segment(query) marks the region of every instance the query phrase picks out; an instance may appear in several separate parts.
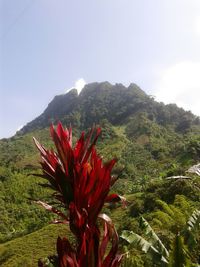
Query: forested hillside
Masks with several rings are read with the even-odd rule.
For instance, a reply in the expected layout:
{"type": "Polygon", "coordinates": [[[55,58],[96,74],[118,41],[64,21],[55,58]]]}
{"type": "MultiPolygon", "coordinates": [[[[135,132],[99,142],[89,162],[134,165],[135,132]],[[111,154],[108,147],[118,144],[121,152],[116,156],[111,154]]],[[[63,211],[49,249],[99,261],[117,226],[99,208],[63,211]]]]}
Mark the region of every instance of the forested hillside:
{"type": "Polygon", "coordinates": [[[59,120],[66,124],[66,125],[71,124],[77,128],[85,129],[95,123],[100,125],[105,118],[110,124],[117,125],[126,124],[138,114],[144,113],[149,120],[165,127],[171,127],[174,131],[183,133],[187,131],[192,127],[200,124],[200,119],[189,111],[185,111],[174,104],[166,105],[157,102],[150,96],[149,96],[135,84],[130,84],[127,88],[121,84],[110,85],[112,84],[106,82],[102,83],[92,83],[85,86],[79,96],[76,89],[70,90],[67,94],[56,96],[49,104],[45,111],[38,117],[20,130],[19,134],[23,134],[38,129],[42,129],[49,126],[50,123],[55,123],[59,120]]]}
{"type": "MultiPolygon", "coordinates": [[[[124,230],[130,230],[146,238],[140,223],[142,215],[151,226],[169,251],[173,250],[172,245],[178,231],[182,233],[185,244],[190,251],[189,260],[191,266],[197,266],[200,257],[199,236],[199,220],[193,234],[193,242],[188,245],[186,241],[189,240],[186,231],[187,222],[195,210],[200,210],[200,177],[196,174],[187,172],[188,168],[200,162],[200,118],[178,107],[174,104],[166,105],[157,102],[134,84],[126,87],[121,84],[112,85],[107,82],[102,83],[94,83],[86,85],[80,94],[74,89],[63,95],[56,96],[41,115],[26,125],[12,138],[0,140],[0,259],[0,266],[36,266],[39,258],[55,253],[54,243],[57,232],[64,233],[64,226],[47,226],[55,218],[49,213],[34,203],[34,200],[44,200],[51,204],[50,194],[52,190],[40,185],[44,183],[43,179],[32,175],[40,173],[38,152],[32,141],[33,136],[48,148],[54,147],[49,134],[49,127],[51,123],[56,124],[60,121],[66,126],[72,125],[75,141],[82,131],[86,131],[95,124],[102,128],[102,135],[97,144],[98,153],[103,156],[104,162],[113,158],[119,159],[112,173],[119,177],[113,188],[113,192],[119,193],[127,198],[127,207],[123,208],[117,204],[106,206],[105,210],[115,223],[120,236],[124,230]],[[37,241],[40,236],[40,247],[37,241]]],[[[150,253],[146,253],[139,247],[120,239],[120,251],[130,250],[131,264],[126,266],[161,266],[150,253]]]]}

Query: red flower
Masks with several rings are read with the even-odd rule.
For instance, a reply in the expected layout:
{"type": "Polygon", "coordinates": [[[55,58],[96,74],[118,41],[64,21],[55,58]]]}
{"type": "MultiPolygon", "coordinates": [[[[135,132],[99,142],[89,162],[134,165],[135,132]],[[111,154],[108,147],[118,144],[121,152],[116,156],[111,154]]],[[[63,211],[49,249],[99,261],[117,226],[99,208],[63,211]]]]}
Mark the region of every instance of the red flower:
{"type": "Polygon", "coordinates": [[[60,267],[72,266],[77,267],[118,267],[122,258],[117,254],[118,248],[118,237],[114,227],[109,217],[105,215],[100,215],[101,210],[105,202],[110,202],[120,200],[120,198],[117,194],[108,195],[111,186],[115,180],[111,176],[111,172],[116,160],[114,159],[104,165],[101,157],[97,154],[95,146],[97,140],[101,132],[100,128],[91,130],[87,137],[82,133],[74,148],[72,146],[72,129],[64,130],[60,122],[56,130],[51,126],[50,131],[57,150],[57,153],[52,150],[47,150],[34,139],[36,145],[41,153],[42,161],[41,163],[44,175],[41,176],[49,181],[48,186],[55,191],[53,195],[66,210],[66,214],[45,203],[38,201],[38,203],[42,205],[47,209],[59,215],[65,224],[68,219],[71,230],[77,238],[77,247],[73,248],[66,238],[62,239],[59,237],[57,243],[57,249],[60,267]],[[102,238],[97,222],[99,215],[104,222],[104,233],[102,238]],[[110,251],[106,254],[107,243],[110,241],[112,245],[110,251]],[[94,134],[93,140],[91,140],[94,134]]]}

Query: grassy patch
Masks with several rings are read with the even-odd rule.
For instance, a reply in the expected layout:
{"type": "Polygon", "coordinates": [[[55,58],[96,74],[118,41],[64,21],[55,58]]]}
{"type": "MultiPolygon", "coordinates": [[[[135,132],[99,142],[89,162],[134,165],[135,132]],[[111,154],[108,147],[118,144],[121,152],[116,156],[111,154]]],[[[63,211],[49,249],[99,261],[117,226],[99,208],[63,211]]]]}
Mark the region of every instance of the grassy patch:
{"type": "Polygon", "coordinates": [[[21,266],[26,267],[37,266],[37,262],[39,258],[44,258],[48,256],[48,255],[52,255],[56,253],[55,243],[58,235],[72,237],[66,225],[48,225],[42,229],[35,232],[27,235],[23,237],[17,238],[13,240],[0,245],[0,266],[5,267],[17,267],[21,266]]]}

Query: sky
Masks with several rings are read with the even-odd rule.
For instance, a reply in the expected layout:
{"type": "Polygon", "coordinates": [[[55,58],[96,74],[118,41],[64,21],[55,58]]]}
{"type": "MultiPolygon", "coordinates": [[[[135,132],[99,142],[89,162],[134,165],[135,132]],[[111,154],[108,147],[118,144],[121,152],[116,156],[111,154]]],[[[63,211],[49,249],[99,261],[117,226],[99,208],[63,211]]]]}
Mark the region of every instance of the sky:
{"type": "Polygon", "coordinates": [[[200,0],[194,0],[16,0],[0,0],[0,138],[9,137],[15,134],[18,129],[41,114],[55,95],[66,93],[71,88],[76,86],[80,92],[85,83],[108,81],[112,83],[122,83],[127,86],[132,82],[138,84],[147,94],[152,95],[159,101],[166,103],[175,103],[179,106],[200,116],[200,0]]]}

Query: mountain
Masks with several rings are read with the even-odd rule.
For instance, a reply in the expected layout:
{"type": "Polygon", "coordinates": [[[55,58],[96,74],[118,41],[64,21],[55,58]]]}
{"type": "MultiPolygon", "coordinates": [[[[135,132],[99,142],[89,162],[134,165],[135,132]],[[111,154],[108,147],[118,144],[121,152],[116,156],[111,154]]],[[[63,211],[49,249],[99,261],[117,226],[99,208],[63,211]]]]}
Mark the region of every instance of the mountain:
{"type": "MultiPolygon", "coordinates": [[[[72,125],[74,138],[78,138],[82,130],[87,130],[95,124],[100,125],[102,129],[102,139],[97,143],[98,152],[103,156],[105,161],[115,157],[119,160],[113,172],[120,176],[113,190],[127,197],[131,203],[125,212],[118,208],[113,211],[113,207],[105,208],[117,224],[118,231],[133,227],[138,231],[138,219],[141,214],[146,218],[150,220],[159,232],[162,238],[170,244],[176,229],[176,225],[183,225],[191,213],[196,208],[200,209],[200,181],[198,177],[191,180],[167,180],[166,177],[174,175],[183,175],[190,166],[200,161],[200,118],[174,104],[165,105],[157,102],[136,85],[132,83],[127,87],[121,84],[113,85],[107,82],[87,84],[78,95],[76,88],[65,94],[54,97],[42,114],[26,125],[12,138],[0,140],[0,244],[0,266],[31,266],[32,256],[35,264],[38,258],[48,253],[47,250],[54,251],[52,244],[57,232],[51,234],[52,238],[48,248],[46,239],[47,233],[46,226],[53,218],[50,214],[34,204],[31,200],[38,199],[50,201],[50,192],[45,187],[37,186],[45,181],[31,174],[40,172],[38,163],[39,159],[38,152],[33,144],[32,137],[36,137],[40,142],[50,149],[53,145],[48,132],[51,123],[55,124],[60,121],[67,126],[72,125]],[[159,210],[161,204],[157,200],[167,202],[161,205],[166,213],[169,209],[166,205],[170,206],[176,216],[173,220],[159,210]],[[40,251],[37,244],[38,236],[40,236],[41,247],[44,251],[40,251]],[[35,255],[29,256],[30,251],[36,251],[35,255]]],[[[149,262],[144,265],[134,265],[137,266],[152,266],[149,262]]],[[[142,257],[139,262],[145,261],[142,257]]],[[[194,257],[199,258],[194,252],[194,257]]],[[[137,254],[139,258],[144,256],[137,254]]]]}
{"type": "Polygon", "coordinates": [[[29,123],[18,132],[18,134],[22,134],[47,127],[52,123],[56,123],[60,120],[67,125],[71,124],[76,127],[83,129],[90,127],[95,123],[100,124],[102,120],[106,119],[110,123],[114,125],[121,125],[127,122],[130,118],[144,112],[149,120],[163,126],[171,126],[178,132],[183,132],[188,130],[192,125],[200,125],[200,119],[189,111],[185,111],[181,108],[179,108],[174,104],[166,105],[157,102],[150,96],[149,96],[141,89],[137,85],[132,83],[127,88],[121,84],[112,85],[108,82],[101,83],[92,83],[85,86],[79,96],[76,89],[74,89],[63,95],[56,96],[41,115],[29,123]]]}

